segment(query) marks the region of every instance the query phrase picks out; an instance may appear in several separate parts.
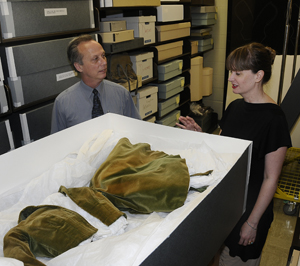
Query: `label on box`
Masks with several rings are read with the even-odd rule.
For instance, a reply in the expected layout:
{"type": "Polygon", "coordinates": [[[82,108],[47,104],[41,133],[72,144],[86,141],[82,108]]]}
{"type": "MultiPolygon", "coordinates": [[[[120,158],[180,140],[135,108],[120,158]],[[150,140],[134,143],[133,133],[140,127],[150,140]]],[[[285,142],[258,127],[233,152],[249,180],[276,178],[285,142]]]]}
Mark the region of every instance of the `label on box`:
{"type": "Polygon", "coordinates": [[[67,8],[46,8],[45,7],[44,12],[45,17],[50,16],[63,16],[67,15],[67,8]]]}
{"type": "Polygon", "coordinates": [[[67,72],[61,73],[56,75],[56,80],[59,81],[74,77],[78,74],[74,71],[69,71],[67,72]]]}
{"type": "Polygon", "coordinates": [[[183,63],[181,61],[179,64],[179,69],[182,69],[183,67],[183,63]]]}

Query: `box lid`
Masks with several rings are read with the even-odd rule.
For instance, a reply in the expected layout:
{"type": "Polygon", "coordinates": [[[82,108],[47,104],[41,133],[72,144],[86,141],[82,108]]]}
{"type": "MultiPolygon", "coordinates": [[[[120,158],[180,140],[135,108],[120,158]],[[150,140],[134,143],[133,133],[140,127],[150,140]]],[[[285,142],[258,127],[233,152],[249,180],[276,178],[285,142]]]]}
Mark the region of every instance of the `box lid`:
{"type": "Polygon", "coordinates": [[[143,87],[144,88],[138,90],[138,92],[136,96],[138,97],[136,98],[143,98],[148,96],[152,94],[154,94],[158,92],[158,87],[156,86],[147,86],[143,87]]]}
{"type": "Polygon", "coordinates": [[[175,60],[168,62],[164,64],[158,65],[157,68],[159,73],[167,73],[173,70],[180,69],[182,69],[183,65],[183,61],[182,59],[179,59],[175,60]]]}
{"type": "Polygon", "coordinates": [[[101,21],[113,21],[126,20],[127,23],[136,23],[151,22],[155,22],[156,20],[156,16],[135,16],[131,17],[111,17],[101,18],[101,21]]]}
{"type": "Polygon", "coordinates": [[[153,52],[149,52],[145,53],[130,53],[130,58],[132,62],[135,62],[144,60],[149,59],[154,57],[154,56],[153,52]]]}
{"type": "Polygon", "coordinates": [[[200,65],[198,64],[202,65],[203,63],[203,57],[202,56],[199,56],[191,58],[191,65],[200,65]]]}
{"type": "Polygon", "coordinates": [[[156,26],[156,29],[159,31],[167,31],[180,29],[185,28],[189,28],[191,27],[191,23],[189,22],[186,22],[182,23],[178,23],[166,25],[162,25],[156,26]]]}
{"type": "Polygon", "coordinates": [[[105,0],[105,7],[121,7],[138,6],[159,6],[160,4],[160,0],[151,0],[153,1],[145,0],[105,0]]]}
{"type": "MultiPolygon", "coordinates": [[[[64,66],[70,65],[67,55],[67,47],[69,43],[73,38],[74,37],[68,38],[33,43],[14,46],[5,47],[5,49],[10,77],[24,76],[29,74],[36,73],[64,66]]],[[[96,34],[92,35],[94,40],[98,40],[96,34]]]]}
{"type": "Polygon", "coordinates": [[[124,17],[123,19],[130,23],[136,23],[151,22],[155,22],[156,20],[156,16],[136,16],[134,17],[124,17]]]}
{"type": "Polygon", "coordinates": [[[174,42],[170,43],[157,46],[154,47],[157,49],[157,51],[161,51],[174,48],[176,47],[183,46],[183,41],[176,41],[178,42],[174,42]]]}
{"type": "Polygon", "coordinates": [[[203,75],[212,75],[213,73],[213,68],[208,67],[204,67],[203,70],[203,75]]]}

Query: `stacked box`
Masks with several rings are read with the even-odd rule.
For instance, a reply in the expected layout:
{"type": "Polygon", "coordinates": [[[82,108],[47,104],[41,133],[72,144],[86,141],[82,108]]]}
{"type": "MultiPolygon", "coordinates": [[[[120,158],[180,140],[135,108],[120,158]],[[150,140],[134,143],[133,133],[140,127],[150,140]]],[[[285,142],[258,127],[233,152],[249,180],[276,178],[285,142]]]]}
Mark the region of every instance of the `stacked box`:
{"type": "Polygon", "coordinates": [[[141,48],[144,46],[144,38],[134,38],[133,40],[129,40],[124,42],[116,43],[102,43],[102,46],[106,53],[118,53],[130,50],[141,48]]]}
{"type": "Polygon", "coordinates": [[[215,0],[191,0],[191,4],[194,5],[201,5],[214,6],[215,4],[215,0]]]}
{"type": "Polygon", "coordinates": [[[197,53],[198,53],[198,41],[197,40],[193,40],[192,42],[191,40],[191,55],[193,55],[197,53]]]}
{"type": "Polygon", "coordinates": [[[174,78],[163,83],[157,84],[158,88],[158,93],[159,99],[167,99],[179,93],[184,90],[185,78],[181,76],[174,78]]]}
{"type": "Polygon", "coordinates": [[[166,100],[162,101],[158,103],[158,112],[160,117],[161,117],[169,113],[174,110],[178,107],[179,107],[180,99],[180,95],[178,94],[166,100]]]}
{"type": "Polygon", "coordinates": [[[212,94],[213,75],[213,68],[208,67],[204,67],[203,70],[203,84],[202,88],[203,92],[203,96],[208,96],[212,94]]]}
{"type": "Polygon", "coordinates": [[[136,98],[136,105],[142,119],[151,115],[157,112],[157,102],[158,96],[157,98],[158,87],[156,86],[146,86],[137,91],[136,98]]]}
{"type": "Polygon", "coordinates": [[[112,17],[102,18],[101,21],[113,21],[126,20],[126,26],[128,30],[134,30],[134,37],[143,37],[144,39],[144,44],[148,44],[155,43],[155,26],[156,16],[137,16],[135,17],[112,17]]]}
{"type": "MultiPolygon", "coordinates": [[[[21,45],[5,47],[6,67],[3,66],[5,75],[7,79],[12,94],[13,106],[18,107],[50,97],[54,97],[61,92],[80,80],[73,68],[70,64],[68,60],[66,51],[68,44],[73,38],[63,38],[65,39],[60,39],[21,45]]],[[[97,35],[93,35],[93,38],[96,39],[97,35]]]]}
{"type": "Polygon", "coordinates": [[[153,1],[145,0],[103,0],[104,2],[104,6],[101,7],[121,7],[138,6],[159,6],[160,4],[160,0],[151,0],[153,1]]]}
{"type": "Polygon", "coordinates": [[[190,22],[183,22],[185,23],[180,23],[165,25],[156,26],[157,33],[158,37],[158,40],[157,41],[161,42],[184,37],[190,36],[190,32],[191,24],[190,22]]]}
{"type": "Polygon", "coordinates": [[[174,42],[157,46],[155,46],[158,56],[158,61],[160,61],[168,59],[182,54],[183,52],[183,41],[176,41],[178,42],[174,42]]]}
{"type": "Polygon", "coordinates": [[[2,14],[0,17],[2,36],[2,38],[7,39],[17,37],[23,37],[70,31],[95,28],[93,4],[93,0],[46,1],[32,1],[13,0],[9,1],[2,1],[0,4],[2,14]]]}
{"type": "Polygon", "coordinates": [[[135,39],[134,38],[134,30],[123,30],[123,31],[105,32],[100,32],[99,35],[101,36],[102,42],[103,43],[118,43],[127,41],[135,39]]]}
{"type": "Polygon", "coordinates": [[[150,116],[146,118],[145,117],[144,121],[151,122],[151,123],[155,123],[156,119],[156,117],[154,116],[150,116]]]}
{"type": "Polygon", "coordinates": [[[202,52],[212,49],[213,47],[214,42],[213,41],[213,37],[212,39],[210,35],[208,38],[206,38],[198,39],[198,51],[201,52],[202,52]]]}
{"type": "Polygon", "coordinates": [[[183,20],[184,18],[184,9],[183,5],[163,5],[156,7],[157,11],[157,21],[160,22],[179,21],[183,20]]]}
{"type": "Polygon", "coordinates": [[[182,73],[183,61],[184,60],[179,59],[178,60],[174,60],[167,63],[163,64],[157,66],[158,74],[158,79],[161,81],[165,81],[181,74],[182,73]]]}
{"type": "Polygon", "coordinates": [[[191,59],[190,80],[190,85],[191,101],[198,101],[202,99],[203,93],[203,83],[202,79],[203,73],[203,57],[199,56],[198,56],[191,59]]]}
{"type": "Polygon", "coordinates": [[[120,31],[127,30],[126,23],[126,21],[125,20],[122,20],[118,21],[108,21],[100,22],[100,32],[109,32],[120,31]]]}
{"type": "Polygon", "coordinates": [[[42,138],[47,136],[50,135],[51,127],[52,111],[53,107],[53,103],[52,103],[25,113],[22,113],[18,116],[20,116],[21,125],[23,137],[23,143],[24,145],[42,138]]]}
{"type": "Polygon", "coordinates": [[[179,120],[180,114],[181,114],[180,110],[175,110],[173,111],[166,116],[159,120],[156,120],[155,123],[156,123],[167,126],[172,126],[172,127],[176,125],[176,124],[179,120]]]}
{"type": "Polygon", "coordinates": [[[217,19],[217,13],[215,12],[209,12],[207,13],[193,13],[191,14],[192,20],[192,26],[204,26],[213,25],[216,23],[217,19]]]}
{"type": "Polygon", "coordinates": [[[153,76],[153,56],[154,58],[153,52],[148,52],[144,53],[131,53],[130,56],[131,61],[133,64],[133,68],[136,74],[141,76],[142,77],[142,81],[145,81],[151,79],[153,76]]]}

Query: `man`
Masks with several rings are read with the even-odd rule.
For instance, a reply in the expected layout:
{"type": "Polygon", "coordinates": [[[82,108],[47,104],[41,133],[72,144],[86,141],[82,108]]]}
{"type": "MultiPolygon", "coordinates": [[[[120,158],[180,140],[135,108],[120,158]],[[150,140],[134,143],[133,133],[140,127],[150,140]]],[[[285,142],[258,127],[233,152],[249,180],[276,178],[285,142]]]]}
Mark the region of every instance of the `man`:
{"type": "Polygon", "coordinates": [[[107,68],[107,60],[102,46],[89,35],[83,35],[73,39],[69,44],[67,52],[69,60],[77,72],[81,73],[81,81],[75,84],[59,94],[54,103],[52,117],[51,134],[93,118],[92,117],[94,96],[100,106],[101,115],[109,112],[123,115],[134,118],[141,119],[129,92],[122,86],[107,80],[105,80],[107,68]]]}

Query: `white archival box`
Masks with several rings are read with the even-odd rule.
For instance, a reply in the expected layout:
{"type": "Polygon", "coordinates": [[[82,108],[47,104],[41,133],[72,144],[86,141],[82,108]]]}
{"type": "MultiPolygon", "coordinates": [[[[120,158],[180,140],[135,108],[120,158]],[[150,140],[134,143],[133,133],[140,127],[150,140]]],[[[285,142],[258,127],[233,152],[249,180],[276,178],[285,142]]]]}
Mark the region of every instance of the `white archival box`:
{"type": "MultiPolygon", "coordinates": [[[[166,226],[164,230],[160,230],[150,237],[155,237],[155,243],[145,247],[139,255],[134,264],[127,266],[138,265],[185,265],[181,263],[188,265],[195,265],[195,262],[202,262],[198,265],[207,265],[235,224],[243,213],[249,175],[249,170],[252,147],[252,142],[244,140],[184,130],[178,128],[170,127],[109,113],[59,132],[16,149],[0,156],[1,180],[0,197],[4,197],[8,192],[15,191],[19,187],[45,172],[53,165],[62,160],[68,155],[79,150],[84,143],[95,135],[107,129],[111,129],[115,132],[124,132],[133,137],[135,142],[151,142],[163,147],[166,139],[170,143],[174,143],[174,149],[178,147],[179,142],[185,141],[193,145],[198,145],[204,141],[210,148],[219,153],[235,153],[240,154],[235,163],[218,185],[204,193],[199,193],[199,197],[189,208],[184,210],[179,217],[172,221],[172,226],[166,226]]],[[[82,251],[87,252],[88,248],[83,245],[70,250],[76,257],[78,253],[77,248],[82,251]]],[[[80,258],[85,256],[80,252],[80,258]]],[[[97,245],[96,241],[91,244],[97,245]]]]}

